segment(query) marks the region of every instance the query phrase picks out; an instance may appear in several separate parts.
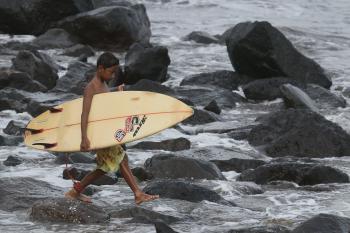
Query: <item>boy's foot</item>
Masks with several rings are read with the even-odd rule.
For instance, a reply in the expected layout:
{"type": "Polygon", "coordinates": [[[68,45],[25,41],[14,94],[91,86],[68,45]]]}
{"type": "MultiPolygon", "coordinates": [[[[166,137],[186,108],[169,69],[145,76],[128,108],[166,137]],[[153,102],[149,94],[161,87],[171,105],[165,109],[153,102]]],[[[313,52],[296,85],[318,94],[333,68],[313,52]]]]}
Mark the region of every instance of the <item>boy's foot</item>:
{"type": "Polygon", "coordinates": [[[138,205],[142,204],[140,203],[151,201],[159,198],[159,195],[150,195],[142,192],[138,192],[140,193],[135,194],[135,203],[138,205]]]}
{"type": "Polygon", "coordinates": [[[65,193],[65,197],[68,199],[78,200],[88,203],[92,203],[91,198],[85,195],[80,193],[80,194],[74,189],[73,189],[69,190],[69,191],[65,193]]]}

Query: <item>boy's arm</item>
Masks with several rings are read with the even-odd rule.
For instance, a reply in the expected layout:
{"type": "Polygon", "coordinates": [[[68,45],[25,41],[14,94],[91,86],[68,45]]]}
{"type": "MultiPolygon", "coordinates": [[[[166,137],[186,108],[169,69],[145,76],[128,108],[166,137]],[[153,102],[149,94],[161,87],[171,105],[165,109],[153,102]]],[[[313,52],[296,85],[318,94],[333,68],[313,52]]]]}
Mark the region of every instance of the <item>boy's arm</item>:
{"type": "Polygon", "coordinates": [[[81,140],[82,138],[81,145],[81,150],[84,151],[89,149],[90,145],[89,138],[88,140],[87,134],[88,118],[91,106],[93,96],[93,92],[92,88],[88,86],[84,91],[83,102],[82,112],[81,117],[81,140]]]}

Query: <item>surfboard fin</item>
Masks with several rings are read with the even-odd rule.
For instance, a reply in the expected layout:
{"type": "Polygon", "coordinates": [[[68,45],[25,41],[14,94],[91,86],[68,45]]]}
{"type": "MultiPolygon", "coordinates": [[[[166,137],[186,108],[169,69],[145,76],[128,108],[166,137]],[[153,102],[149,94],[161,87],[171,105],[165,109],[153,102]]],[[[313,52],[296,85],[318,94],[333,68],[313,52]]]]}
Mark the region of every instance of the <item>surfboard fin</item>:
{"type": "Polygon", "coordinates": [[[38,129],[24,128],[25,131],[28,131],[32,134],[36,134],[41,133],[45,130],[41,129],[38,129]]]}
{"type": "Polygon", "coordinates": [[[54,147],[57,146],[57,143],[34,143],[31,145],[39,145],[44,146],[45,149],[49,149],[54,147]]]}
{"type": "Polygon", "coordinates": [[[64,111],[63,110],[63,108],[51,108],[48,110],[52,113],[56,113],[64,111]]]}

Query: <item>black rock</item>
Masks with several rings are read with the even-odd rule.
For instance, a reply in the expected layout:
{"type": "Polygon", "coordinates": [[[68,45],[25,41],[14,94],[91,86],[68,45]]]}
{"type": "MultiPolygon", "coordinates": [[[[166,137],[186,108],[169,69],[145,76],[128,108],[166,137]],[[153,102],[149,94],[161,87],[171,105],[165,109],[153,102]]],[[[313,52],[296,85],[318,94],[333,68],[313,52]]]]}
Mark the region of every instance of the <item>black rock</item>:
{"type": "Polygon", "coordinates": [[[141,79],[147,79],[160,82],[163,82],[167,80],[167,70],[170,63],[170,59],[168,53],[168,48],[160,46],[152,47],[148,47],[138,43],[134,43],[129,49],[126,55],[125,60],[125,84],[133,84],[137,83],[141,79]]]}
{"type": "Polygon", "coordinates": [[[344,90],[343,91],[342,93],[345,97],[350,98],[350,87],[348,87],[344,90]]]}
{"type": "Polygon", "coordinates": [[[154,223],[155,225],[156,233],[179,233],[175,231],[163,222],[159,221],[158,221],[154,223]]]}
{"type": "Polygon", "coordinates": [[[174,151],[178,151],[190,149],[191,145],[191,143],[188,139],[182,138],[178,138],[176,139],[172,139],[166,140],[159,142],[151,142],[147,141],[141,142],[137,144],[134,146],[132,147],[134,148],[146,150],[159,150],[174,151]]]}
{"type": "Polygon", "coordinates": [[[307,109],[316,112],[320,110],[316,107],[316,103],[302,90],[290,84],[285,84],[280,87],[281,92],[283,96],[284,102],[287,108],[294,108],[307,109]]]}
{"type": "Polygon", "coordinates": [[[114,6],[120,6],[131,7],[135,1],[127,0],[92,0],[92,4],[94,9],[101,8],[99,7],[114,6]]]}
{"type": "Polygon", "coordinates": [[[152,179],[152,175],[147,172],[144,168],[140,167],[135,167],[137,168],[132,168],[131,170],[134,176],[140,181],[144,181],[152,179]]]}
{"type": "Polygon", "coordinates": [[[0,30],[5,33],[14,34],[31,34],[38,35],[44,32],[51,27],[52,23],[53,23],[67,16],[76,14],[80,12],[79,5],[77,0],[67,0],[63,1],[49,0],[2,0],[0,3],[0,21],[2,22],[0,26],[0,30]]]}
{"type": "Polygon", "coordinates": [[[303,86],[296,81],[288,78],[280,77],[279,78],[275,78],[261,79],[250,82],[242,87],[244,93],[246,98],[248,99],[255,100],[273,100],[277,98],[282,98],[283,94],[281,93],[280,86],[287,83],[292,84],[295,86],[303,86]]]}
{"type": "Polygon", "coordinates": [[[7,88],[0,90],[0,110],[4,110],[9,109],[14,110],[17,112],[27,112],[33,116],[36,116],[53,107],[65,101],[70,100],[77,98],[77,96],[72,94],[52,93],[45,93],[45,94],[38,92],[34,94],[29,92],[19,90],[11,88],[7,88]]]}
{"type": "Polygon", "coordinates": [[[47,91],[47,87],[44,86],[44,85],[37,81],[33,80],[29,74],[22,72],[9,69],[10,70],[4,70],[0,71],[0,89],[7,88],[5,87],[10,87],[27,91],[32,92],[36,92],[38,91],[43,92],[47,91]]]}
{"type": "Polygon", "coordinates": [[[258,227],[248,228],[232,230],[231,230],[226,233],[290,233],[290,230],[282,226],[270,226],[268,227],[258,227]]]}
{"type": "Polygon", "coordinates": [[[49,30],[32,41],[32,44],[37,46],[41,49],[45,49],[64,48],[68,48],[78,43],[78,39],[75,37],[71,35],[63,29],[58,28],[54,28],[49,30]]]}
{"type": "Polygon", "coordinates": [[[8,50],[4,50],[5,52],[5,53],[9,54],[22,50],[29,50],[27,51],[39,50],[40,48],[39,46],[34,44],[30,42],[12,41],[10,41],[2,45],[8,50]]]}
{"type": "Polygon", "coordinates": [[[236,93],[226,89],[207,85],[209,86],[202,86],[190,88],[189,86],[183,86],[175,88],[176,93],[176,97],[189,99],[191,101],[196,105],[202,106],[206,106],[210,101],[215,100],[221,108],[229,108],[231,109],[235,107],[237,102],[239,103],[246,102],[245,98],[236,93]]]}
{"type": "Polygon", "coordinates": [[[22,122],[11,120],[3,131],[5,133],[9,135],[18,136],[19,136],[23,135],[24,129],[26,126],[26,124],[22,122]]]}
{"type": "Polygon", "coordinates": [[[48,59],[46,56],[39,53],[34,53],[27,51],[20,51],[17,55],[15,59],[12,60],[14,69],[27,73],[34,80],[39,82],[49,89],[52,89],[56,84],[58,77],[57,72],[58,70],[54,68],[52,63],[48,59]]]}
{"type": "Polygon", "coordinates": [[[301,83],[315,83],[328,89],[332,84],[330,78],[326,75],[324,70],[314,61],[306,57],[296,50],[290,41],[277,29],[267,22],[245,22],[238,24],[226,33],[226,43],[229,56],[234,68],[238,73],[247,75],[257,79],[282,76],[291,78],[301,83]]]}
{"type": "Polygon", "coordinates": [[[250,159],[246,159],[232,158],[233,159],[225,160],[211,160],[211,162],[215,163],[220,170],[223,171],[235,171],[239,173],[248,169],[253,169],[265,164],[267,162],[265,162],[261,160],[250,159]]]}
{"type": "Polygon", "coordinates": [[[23,160],[17,156],[8,156],[8,158],[2,163],[6,166],[16,166],[24,162],[23,161],[23,160]]]}
{"type": "Polygon", "coordinates": [[[93,204],[88,205],[80,201],[74,200],[74,201],[63,198],[49,198],[47,199],[38,201],[34,203],[31,209],[30,214],[30,219],[36,221],[40,222],[59,223],[64,223],[87,224],[100,224],[109,222],[109,215],[100,207],[93,204]]]}
{"type": "Polygon", "coordinates": [[[328,90],[318,85],[314,84],[308,84],[305,90],[305,91],[316,104],[316,107],[320,109],[326,108],[329,109],[335,109],[340,107],[344,109],[347,105],[346,101],[343,97],[335,95],[328,90]]]}
{"type": "Polygon", "coordinates": [[[184,178],[191,179],[196,179],[219,180],[226,180],[225,178],[216,165],[213,163],[202,160],[196,159],[177,156],[173,155],[166,154],[162,155],[156,155],[151,158],[146,160],[145,165],[146,170],[153,178],[170,179],[184,178]]]}
{"type": "Polygon", "coordinates": [[[341,233],[339,232],[345,233],[350,231],[350,218],[347,218],[334,215],[326,214],[319,214],[301,224],[292,231],[290,232],[293,233],[341,233]]]}
{"type": "Polygon", "coordinates": [[[193,184],[189,182],[177,180],[157,180],[159,181],[154,181],[148,184],[143,190],[145,192],[153,195],[158,194],[162,198],[178,199],[193,202],[200,202],[206,200],[226,205],[235,206],[235,204],[223,199],[220,195],[213,191],[203,187],[193,184]]]}
{"type": "Polygon", "coordinates": [[[69,65],[67,73],[57,81],[57,85],[56,86],[53,90],[63,92],[74,93],[78,95],[82,95],[86,86],[88,83],[93,77],[96,70],[95,66],[91,64],[77,61],[69,65]]]}
{"type": "Polygon", "coordinates": [[[79,38],[80,43],[91,45],[98,48],[107,49],[120,49],[125,50],[129,48],[129,46],[135,42],[148,43],[151,35],[150,24],[146,11],[146,9],[142,3],[128,7],[120,6],[104,7],[65,18],[57,23],[57,27],[62,28],[78,38],[79,38]]]}
{"type": "Polygon", "coordinates": [[[235,130],[230,130],[227,134],[227,136],[236,140],[247,140],[249,136],[251,129],[255,126],[251,125],[246,126],[233,129],[235,130]]]}
{"type": "Polygon", "coordinates": [[[341,127],[318,114],[309,110],[295,109],[289,109],[269,114],[259,119],[260,124],[254,127],[251,131],[248,138],[249,143],[254,146],[262,146],[267,155],[274,157],[294,156],[299,157],[333,157],[346,156],[350,155],[350,135],[345,132],[341,127]]]}
{"type": "Polygon", "coordinates": [[[63,50],[65,51],[61,54],[64,55],[74,57],[79,57],[83,56],[86,57],[90,57],[95,55],[95,52],[92,47],[80,44],[78,44],[63,50]]]}
{"type": "Polygon", "coordinates": [[[176,217],[171,216],[158,213],[154,211],[138,207],[131,207],[133,208],[129,208],[118,211],[112,212],[110,214],[112,218],[133,218],[130,222],[137,223],[152,223],[159,220],[163,221],[168,224],[171,224],[180,221],[180,219],[176,217]]]}
{"type": "Polygon", "coordinates": [[[23,137],[21,136],[4,135],[0,135],[0,146],[17,146],[21,143],[23,142],[23,137]]]}
{"type": "Polygon", "coordinates": [[[243,171],[237,179],[239,181],[252,181],[258,184],[266,184],[272,181],[277,181],[281,180],[294,182],[300,185],[313,185],[323,183],[349,183],[349,177],[343,172],[337,169],[330,167],[321,165],[313,164],[287,163],[273,163],[260,166],[254,169],[243,171]]]}
{"type": "Polygon", "coordinates": [[[183,124],[187,124],[196,125],[204,124],[212,122],[219,120],[219,118],[213,113],[203,110],[198,109],[194,109],[194,114],[190,117],[182,122],[183,124]]]}
{"type": "Polygon", "coordinates": [[[226,89],[233,90],[237,90],[239,85],[243,82],[244,77],[235,72],[227,70],[219,70],[209,73],[202,73],[186,77],[182,80],[180,84],[181,86],[186,85],[194,85],[207,86],[205,85],[215,86],[226,89]]]}
{"type": "Polygon", "coordinates": [[[155,92],[168,95],[174,95],[174,91],[168,87],[163,85],[158,82],[146,79],[141,79],[135,84],[126,86],[126,90],[131,91],[148,91],[155,92]]]}
{"type": "Polygon", "coordinates": [[[208,105],[203,108],[206,110],[212,112],[219,115],[221,112],[221,110],[218,105],[216,101],[214,100],[212,100],[208,105]]]}
{"type": "Polygon", "coordinates": [[[0,208],[1,210],[13,212],[14,211],[27,209],[32,206],[35,201],[46,199],[48,197],[61,197],[63,193],[62,189],[51,185],[48,183],[43,181],[39,181],[32,178],[26,177],[18,177],[14,178],[0,178],[0,208]]]}
{"type": "Polygon", "coordinates": [[[206,32],[199,31],[195,31],[193,32],[192,32],[186,36],[184,38],[185,41],[189,41],[190,40],[194,41],[198,43],[206,44],[219,43],[219,40],[215,37],[206,32]]]}
{"type": "Polygon", "coordinates": [[[349,178],[347,174],[337,169],[327,166],[317,165],[319,166],[315,166],[307,172],[300,183],[300,185],[312,185],[330,183],[349,183],[349,178]]]}

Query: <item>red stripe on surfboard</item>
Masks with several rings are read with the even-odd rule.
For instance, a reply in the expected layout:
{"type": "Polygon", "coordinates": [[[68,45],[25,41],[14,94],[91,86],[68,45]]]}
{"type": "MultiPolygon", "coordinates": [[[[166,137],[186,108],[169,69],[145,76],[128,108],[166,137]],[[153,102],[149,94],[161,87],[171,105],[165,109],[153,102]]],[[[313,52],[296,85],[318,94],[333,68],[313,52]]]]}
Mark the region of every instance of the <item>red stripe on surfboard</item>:
{"type": "MultiPolygon", "coordinates": [[[[130,115],[121,116],[108,118],[96,120],[90,121],[87,123],[98,122],[103,121],[116,119],[128,117],[132,116],[145,115],[153,115],[175,113],[189,113],[193,111],[172,111],[170,112],[162,112],[146,113],[142,113],[130,115]]],[[[81,124],[79,123],[81,122],[77,123],[65,125],[62,127],[68,127],[77,125],[81,124]]],[[[60,127],[54,127],[52,128],[42,129],[43,131],[47,131],[59,128],[60,127]]]]}

